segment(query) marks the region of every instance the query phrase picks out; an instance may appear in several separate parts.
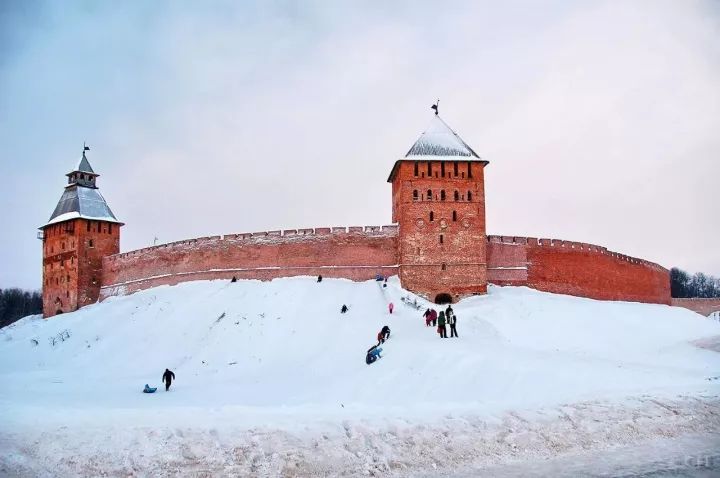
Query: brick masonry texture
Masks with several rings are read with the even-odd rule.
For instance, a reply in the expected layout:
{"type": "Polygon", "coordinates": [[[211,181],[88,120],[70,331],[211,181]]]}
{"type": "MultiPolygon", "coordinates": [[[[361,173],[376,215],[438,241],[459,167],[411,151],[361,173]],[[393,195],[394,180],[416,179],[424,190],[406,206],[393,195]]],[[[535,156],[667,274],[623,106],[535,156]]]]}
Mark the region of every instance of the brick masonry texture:
{"type": "Polygon", "coordinates": [[[378,274],[387,276],[398,274],[397,245],[397,226],[341,227],[306,229],[237,234],[201,238],[162,245],[107,257],[103,261],[103,283],[101,298],[167,284],[171,285],[190,280],[238,278],[268,280],[279,277],[303,275],[346,278],[354,280],[372,279],[378,274]]]}
{"type": "Polygon", "coordinates": [[[81,307],[98,301],[103,278],[102,269],[102,259],[119,252],[119,225],[101,221],[91,221],[83,219],[74,219],[44,228],[43,255],[43,313],[45,317],[76,310],[81,307]]]}
{"type": "Polygon", "coordinates": [[[691,310],[705,316],[708,316],[714,312],[720,312],[720,298],[707,299],[703,298],[694,298],[684,299],[674,298],[670,301],[672,306],[681,307],[691,310]]]}

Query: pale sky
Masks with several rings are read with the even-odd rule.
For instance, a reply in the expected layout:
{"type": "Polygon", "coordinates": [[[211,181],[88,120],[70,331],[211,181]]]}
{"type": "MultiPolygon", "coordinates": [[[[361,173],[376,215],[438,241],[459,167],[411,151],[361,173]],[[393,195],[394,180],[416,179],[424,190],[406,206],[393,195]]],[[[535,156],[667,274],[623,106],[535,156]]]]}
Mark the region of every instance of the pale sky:
{"type": "Polygon", "coordinates": [[[121,251],[198,236],[303,227],[390,224],[392,190],[386,180],[394,161],[401,158],[431,120],[430,105],[439,97],[441,117],[489,164],[486,170],[487,233],[555,238],[593,243],[666,266],[720,275],[720,5],[714,1],[385,2],[169,2],[0,1],[0,114],[1,176],[0,287],[41,287],[41,244],[35,232],[50,217],[86,140],[101,192],[122,222],[121,251]]]}

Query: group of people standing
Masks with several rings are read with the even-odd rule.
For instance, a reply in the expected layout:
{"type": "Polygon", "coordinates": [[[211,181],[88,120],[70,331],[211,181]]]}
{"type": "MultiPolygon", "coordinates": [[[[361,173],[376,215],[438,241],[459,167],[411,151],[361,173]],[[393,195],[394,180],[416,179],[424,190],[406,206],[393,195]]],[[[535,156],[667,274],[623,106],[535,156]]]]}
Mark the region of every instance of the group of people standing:
{"type": "Polygon", "coordinates": [[[441,338],[448,338],[447,333],[447,326],[450,325],[450,337],[458,337],[456,328],[457,318],[450,304],[446,309],[442,310],[438,313],[435,309],[428,308],[423,315],[425,319],[426,326],[437,326],[437,331],[441,338]]]}

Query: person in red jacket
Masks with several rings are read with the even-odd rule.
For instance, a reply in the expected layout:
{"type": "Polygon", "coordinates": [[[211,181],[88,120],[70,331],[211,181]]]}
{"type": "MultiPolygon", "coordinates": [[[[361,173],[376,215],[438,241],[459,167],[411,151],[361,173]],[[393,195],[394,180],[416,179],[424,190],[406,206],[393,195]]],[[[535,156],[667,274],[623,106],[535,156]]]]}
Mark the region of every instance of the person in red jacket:
{"type": "Polygon", "coordinates": [[[394,305],[391,301],[388,306],[389,312],[391,314],[393,313],[394,305]]]}

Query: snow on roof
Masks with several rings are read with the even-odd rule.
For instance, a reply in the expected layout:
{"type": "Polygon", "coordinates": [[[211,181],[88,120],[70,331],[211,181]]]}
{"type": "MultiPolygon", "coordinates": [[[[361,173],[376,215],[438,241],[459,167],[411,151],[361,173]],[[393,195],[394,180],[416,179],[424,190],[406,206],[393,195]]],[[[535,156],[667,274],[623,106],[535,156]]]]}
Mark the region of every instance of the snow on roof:
{"type": "Polygon", "coordinates": [[[410,158],[445,157],[459,157],[480,158],[438,115],[434,115],[433,119],[428,127],[410,149],[405,157],[410,158]]]}
{"type": "Polygon", "coordinates": [[[75,185],[66,188],[48,222],[43,227],[60,222],[77,218],[81,218],[119,223],[107,204],[105,200],[97,189],[75,185]]]}

